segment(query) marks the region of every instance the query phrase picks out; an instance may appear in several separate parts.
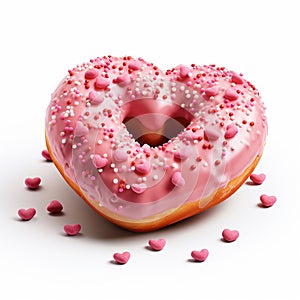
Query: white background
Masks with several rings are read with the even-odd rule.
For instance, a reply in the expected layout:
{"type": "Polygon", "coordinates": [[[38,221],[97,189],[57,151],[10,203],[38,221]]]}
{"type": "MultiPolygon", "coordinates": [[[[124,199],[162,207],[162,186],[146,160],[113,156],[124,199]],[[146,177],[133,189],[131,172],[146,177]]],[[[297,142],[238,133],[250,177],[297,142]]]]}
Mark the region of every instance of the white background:
{"type": "Polygon", "coordinates": [[[298,1],[140,1],[1,1],[0,8],[0,84],[1,88],[0,185],[1,200],[0,217],[0,294],[1,299],[240,299],[300,299],[299,284],[300,253],[299,240],[300,218],[299,177],[299,104],[300,54],[298,1]],[[43,132],[45,112],[51,93],[70,68],[91,58],[108,54],[119,56],[125,55],[140,56],[164,69],[180,64],[216,64],[240,72],[258,88],[268,109],[269,133],[264,155],[255,173],[264,172],[268,177],[262,186],[243,185],[240,190],[227,201],[202,214],[156,232],[141,234],[131,233],[116,227],[98,216],[67,185],[51,163],[45,163],[40,154],[45,147],[43,132]],[[59,199],[64,205],[64,216],[49,216],[45,208],[52,199],[59,199]],[[222,230],[227,227],[240,230],[240,237],[235,243],[227,244],[220,240],[222,230]],[[152,252],[146,248],[149,238],[165,237],[167,244],[162,252],[152,252]],[[23,184],[27,176],[41,176],[43,185],[39,191],[28,191],[23,184]],[[35,207],[38,215],[28,222],[18,221],[17,209],[35,207]],[[192,263],[189,252],[206,248],[211,252],[205,263],[192,263]],[[82,233],[75,237],[65,237],[62,226],[68,223],[81,223],[82,233]],[[113,252],[130,251],[132,256],[125,266],[111,263],[113,252]],[[261,193],[277,196],[278,201],[272,208],[264,209],[258,206],[261,193]]]}

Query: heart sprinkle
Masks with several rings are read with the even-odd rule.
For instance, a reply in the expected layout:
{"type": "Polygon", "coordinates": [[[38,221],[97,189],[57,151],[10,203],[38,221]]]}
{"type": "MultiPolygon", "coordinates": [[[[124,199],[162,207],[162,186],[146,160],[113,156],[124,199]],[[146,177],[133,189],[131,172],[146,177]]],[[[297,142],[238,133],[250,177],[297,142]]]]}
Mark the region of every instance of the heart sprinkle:
{"type": "Polygon", "coordinates": [[[52,159],[48,151],[49,150],[43,150],[41,154],[42,154],[43,158],[44,157],[46,161],[51,162],[52,162],[52,159]]]}
{"type": "Polygon", "coordinates": [[[266,177],[266,175],[264,174],[251,174],[250,177],[250,179],[254,184],[259,185],[263,183],[266,177]]]}
{"type": "Polygon", "coordinates": [[[232,242],[236,240],[239,236],[239,232],[236,230],[224,229],[222,233],[222,234],[224,241],[228,242],[232,242]]]}
{"type": "Polygon", "coordinates": [[[203,249],[199,251],[197,250],[195,250],[191,252],[191,255],[194,260],[198,262],[204,262],[207,258],[209,254],[209,251],[207,249],[203,249]]]}
{"type": "Polygon", "coordinates": [[[269,207],[273,205],[274,205],[277,200],[276,196],[269,196],[265,194],[263,194],[260,196],[260,200],[263,206],[265,207],[269,207]]]}
{"type": "Polygon", "coordinates": [[[36,213],[36,210],[33,208],[29,208],[27,209],[20,209],[18,210],[18,214],[21,219],[25,221],[28,221],[32,219],[36,213]]]}
{"type": "Polygon", "coordinates": [[[64,226],[64,230],[66,234],[70,236],[74,236],[78,234],[79,233],[81,229],[81,225],[80,224],[76,224],[70,225],[72,224],[67,224],[64,226]]]}
{"type": "Polygon", "coordinates": [[[130,253],[126,251],[122,253],[114,253],[113,257],[116,262],[120,264],[126,264],[130,258],[130,253]]]}
{"type": "Polygon", "coordinates": [[[39,177],[36,177],[32,178],[26,178],[25,181],[25,185],[30,189],[37,189],[39,186],[41,182],[41,179],[39,177]]]}
{"type": "Polygon", "coordinates": [[[49,205],[47,207],[47,211],[51,214],[58,214],[62,211],[63,207],[61,203],[57,200],[52,200],[54,201],[51,201],[49,205]]]}
{"type": "Polygon", "coordinates": [[[160,251],[161,250],[165,247],[166,243],[165,239],[161,238],[157,240],[151,239],[149,240],[148,243],[151,248],[156,251],[160,251]]]}

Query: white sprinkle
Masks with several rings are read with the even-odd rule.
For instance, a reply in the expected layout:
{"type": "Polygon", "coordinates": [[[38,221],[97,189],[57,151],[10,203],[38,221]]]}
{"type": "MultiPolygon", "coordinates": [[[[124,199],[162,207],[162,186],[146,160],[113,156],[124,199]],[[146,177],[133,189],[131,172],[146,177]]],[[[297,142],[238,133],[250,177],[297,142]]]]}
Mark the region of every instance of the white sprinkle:
{"type": "Polygon", "coordinates": [[[207,167],[208,165],[207,161],[206,163],[205,161],[203,164],[204,167],[207,167]]]}
{"type": "Polygon", "coordinates": [[[125,187],[126,189],[130,189],[130,185],[128,183],[125,187]]]}
{"type": "Polygon", "coordinates": [[[66,139],[64,139],[66,138],[62,139],[61,143],[62,141],[62,144],[65,144],[66,143],[66,139]]]}
{"type": "Polygon", "coordinates": [[[115,164],[113,162],[110,166],[111,168],[115,168],[115,164]]]}
{"type": "Polygon", "coordinates": [[[158,178],[158,175],[153,175],[153,180],[158,180],[159,176],[158,178]]]}
{"type": "Polygon", "coordinates": [[[104,142],[102,140],[98,140],[97,143],[98,144],[100,145],[104,142]]]}
{"type": "Polygon", "coordinates": [[[108,156],[107,152],[106,154],[105,152],[103,155],[104,158],[107,158],[108,156]]]}
{"type": "Polygon", "coordinates": [[[114,168],[113,172],[114,170],[114,173],[118,173],[119,169],[118,171],[118,168],[114,168]]]}
{"type": "Polygon", "coordinates": [[[77,145],[73,144],[75,145],[72,145],[72,148],[75,149],[77,148],[77,145]]]}
{"type": "Polygon", "coordinates": [[[147,180],[147,177],[143,177],[142,180],[144,182],[148,181],[147,180]]]}
{"type": "Polygon", "coordinates": [[[116,178],[114,178],[113,181],[114,184],[117,184],[118,183],[118,179],[116,178]]]}

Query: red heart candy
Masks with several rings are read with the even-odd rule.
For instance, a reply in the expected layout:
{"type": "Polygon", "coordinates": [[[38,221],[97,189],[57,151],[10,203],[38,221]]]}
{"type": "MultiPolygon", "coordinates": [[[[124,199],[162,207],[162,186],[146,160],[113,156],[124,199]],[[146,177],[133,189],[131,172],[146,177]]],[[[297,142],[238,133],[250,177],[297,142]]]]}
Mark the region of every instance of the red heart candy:
{"type": "Polygon", "coordinates": [[[41,154],[42,154],[42,155],[47,161],[51,162],[52,160],[52,159],[48,151],[49,150],[43,150],[41,154]]]}
{"type": "Polygon", "coordinates": [[[36,213],[36,210],[33,208],[30,208],[26,209],[20,209],[18,210],[18,214],[22,220],[27,221],[32,219],[36,213]]]}
{"type": "Polygon", "coordinates": [[[276,196],[269,196],[265,194],[264,194],[260,196],[260,200],[263,205],[263,206],[268,207],[272,206],[277,200],[276,196]]]}
{"type": "Polygon", "coordinates": [[[195,261],[204,262],[207,258],[209,254],[209,251],[207,249],[203,249],[199,251],[195,250],[191,252],[191,256],[193,257],[195,261]]]}
{"type": "Polygon", "coordinates": [[[25,185],[30,189],[37,189],[39,186],[41,182],[41,179],[39,177],[36,177],[32,178],[26,178],[25,181],[25,185]]]}
{"type": "Polygon", "coordinates": [[[130,258],[130,253],[126,251],[122,253],[114,253],[113,257],[116,262],[120,264],[126,264],[130,258]]]}
{"type": "Polygon", "coordinates": [[[70,225],[72,224],[67,224],[64,226],[64,230],[66,234],[70,236],[74,236],[78,234],[79,233],[81,229],[81,225],[80,224],[76,224],[70,225]]]}
{"type": "Polygon", "coordinates": [[[151,239],[148,241],[149,246],[154,250],[159,251],[163,249],[166,243],[165,239],[161,238],[157,240],[151,239]]]}
{"type": "Polygon", "coordinates": [[[250,176],[250,180],[254,183],[258,185],[262,184],[264,181],[266,177],[266,175],[262,173],[263,174],[251,174],[250,176]]]}
{"type": "Polygon", "coordinates": [[[222,233],[223,239],[227,242],[232,242],[236,240],[239,236],[239,232],[236,230],[224,229],[222,233]]]}
{"type": "Polygon", "coordinates": [[[49,205],[47,207],[47,211],[51,213],[52,214],[57,214],[61,212],[63,208],[62,204],[58,201],[56,200],[52,200],[54,201],[51,201],[49,205]]]}

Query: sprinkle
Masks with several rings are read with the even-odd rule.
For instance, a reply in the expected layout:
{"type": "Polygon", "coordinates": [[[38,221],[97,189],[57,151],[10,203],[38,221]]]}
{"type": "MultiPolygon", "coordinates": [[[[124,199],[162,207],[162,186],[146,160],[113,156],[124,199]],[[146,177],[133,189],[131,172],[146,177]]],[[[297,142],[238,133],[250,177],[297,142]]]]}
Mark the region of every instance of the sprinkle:
{"type": "Polygon", "coordinates": [[[62,204],[57,200],[52,200],[49,205],[48,205],[46,209],[47,209],[47,211],[51,214],[57,214],[61,213],[61,212],[63,208],[62,204]]]}
{"type": "Polygon", "coordinates": [[[90,80],[95,79],[98,75],[98,71],[95,69],[91,69],[87,71],[86,71],[84,76],[86,80],[87,79],[90,80]]]}
{"type": "Polygon", "coordinates": [[[66,224],[64,227],[64,229],[65,233],[69,236],[73,236],[77,235],[80,231],[81,230],[81,226],[80,224],[76,224],[70,225],[72,224],[66,224]]]}
{"type": "Polygon", "coordinates": [[[36,189],[40,186],[41,182],[41,178],[39,177],[35,177],[33,178],[26,178],[25,180],[25,184],[28,188],[32,190],[36,189]]]}
{"type": "Polygon", "coordinates": [[[23,209],[23,208],[18,210],[18,214],[21,219],[25,221],[28,221],[32,219],[36,213],[36,210],[33,208],[23,209]]]}
{"type": "Polygon", "coordinates": [[[233,124],[229,124],[226,128],[226,133],[225,131],[224,138],[226,139],[230,139],[234,137],[238,132],[238,128],[233,124]]]}
{"type": "Polygon", "coordinates": [[[95,155],[94,155],[92,160],[95,167],[98,169],[102,168],[108,164],[108,162],[107,158],[104,158],[97,154],[95,155]]]}
{"type": "Polygon", "coordinates": [[[52,162],[52,159],[48,151],[49,150],[43,150],[41,154],[42,154],[42,156],[47,160],[45,161],[52,162]]]}
{"type": "Polygon", "coordinates": [[[185,181],[183,177],[182,176],[181,172],[178,171],[174,173],[171,180],[174,185],[178,187],[181,187],[185,185],[185,181]]]}
{"type": "Polygon", "coordinates": [[[142,183],[138,184],[133,184],[132,183],[131,188],[135,193],[140,194],[144,192],[147,189],[147,185],[145,183],[142,183]]]}
{"type": "Polygon", "coordinates": [[[223,239],[226,242],[232,242],[236,240],[239,236],[239,232],[236,230],[224,229],[222,233],[223,239]]]}
{"type": "Polygon", "coordinates": [[[105,89],[109,86],[110,82],[109,80],[103,77],[98,76],[94,84],[96,89],[100,89],[99,90],[105,89]]]}
{"type": "Polygon", "coordinates": [[[126,251],[122,253],[114,253],[113,256],[114,259],[117,263],[122,265],[127,263],[129,261],[130,257],[130,253],[127,251],[126,251]]]}
{"type": "Polygon", "coordinates": [[[193,250],[191,253],[192,258],[196,261],[199,262],[204,262],[207,258],[209,254],[209,251],[207,249],[203,249],[199,251],[197,250],[193,250]]]}
{"type": "Polygon", "coordinates": [[[260,200],[263,206],[266,207],[270,207],[274,205],[277,200],[276,196],[269,196],[265,194],[264,194],[260,196],[260,200]]]}
{"type": "Polygon", "coordinates": [[[166,244],[166,240],[162,238],[161,238],[157,240],[153,239],[150,239],[148,242],[148,243],[151,248],[152,249],[156,251],[160,251],[164,248],[166,244]]]}
{"type": "Polygon", "coordinates": [[[238,99],[238,95],[237,91],[231,88],[228,88],[225,92],[224,98],[228,100],[233,101],[238,99]]]}
{"type": "Polygon", "coordinates": [[[250,179],[254,184],[259,185],[263,183],[266,177],[266,175],[262,173],[263,174],[252,174],[250,175],[250,179]]]}

